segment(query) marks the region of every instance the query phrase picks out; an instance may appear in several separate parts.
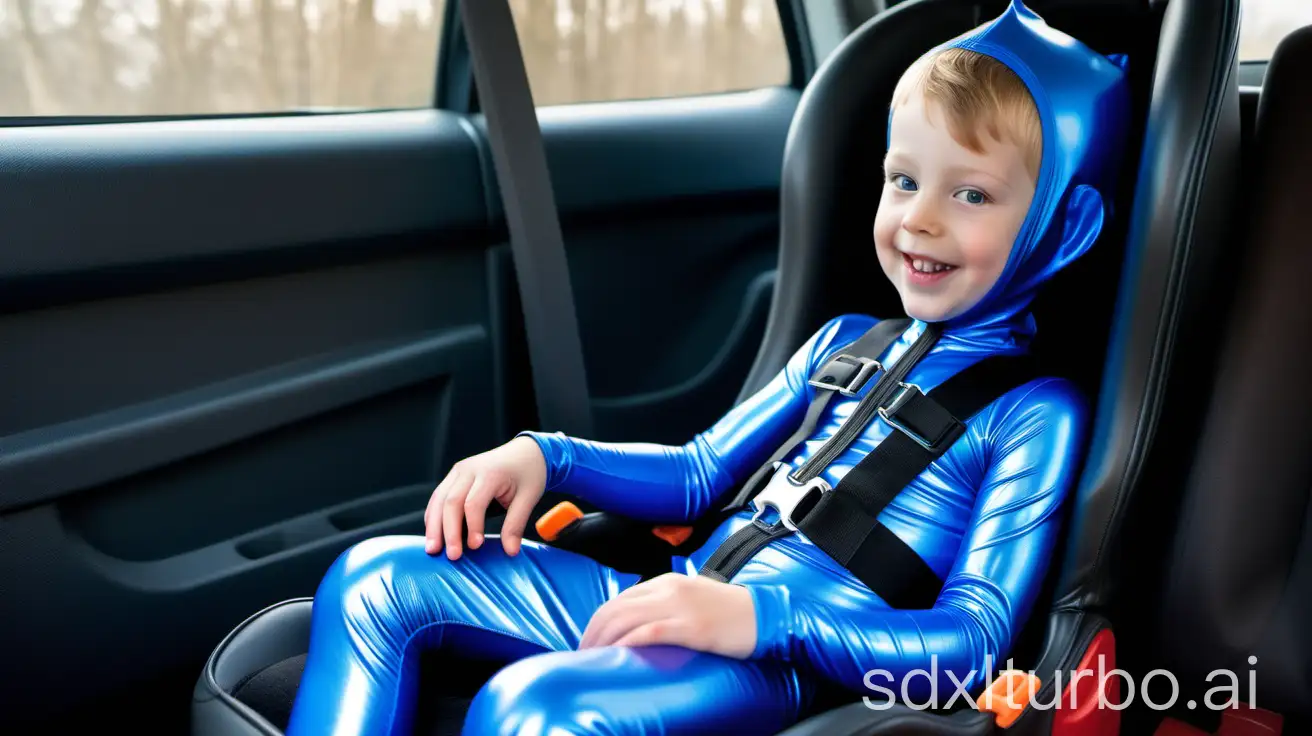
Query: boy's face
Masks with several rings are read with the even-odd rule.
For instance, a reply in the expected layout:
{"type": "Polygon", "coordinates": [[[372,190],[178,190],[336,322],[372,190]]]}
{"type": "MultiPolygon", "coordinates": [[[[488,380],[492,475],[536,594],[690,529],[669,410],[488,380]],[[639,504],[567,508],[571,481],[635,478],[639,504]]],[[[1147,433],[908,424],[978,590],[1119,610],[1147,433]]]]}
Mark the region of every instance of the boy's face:
{"type": "Polygon", "coordinates": [[[1001,274],[1029,208],[1036,185],[1027,168],[1023,150],[1015,144],[981,135],[984,153],[974,153],[954,140],[938,104],[917,93],[893,111],[883,193],[875,220],[874,237],[881,268],[899,291],[907,316],[929,322],[945,321],[962,313],[981,300],[1001,274]]]}

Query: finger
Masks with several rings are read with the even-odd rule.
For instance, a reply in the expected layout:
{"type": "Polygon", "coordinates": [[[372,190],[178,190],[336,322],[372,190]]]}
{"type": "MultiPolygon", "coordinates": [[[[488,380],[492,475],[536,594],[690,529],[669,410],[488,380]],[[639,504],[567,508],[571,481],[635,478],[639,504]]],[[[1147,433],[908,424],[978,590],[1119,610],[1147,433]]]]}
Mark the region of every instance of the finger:
{"type": "Polygon", "coordinates": [[[617,609],[622,610],[624,605],[617,597],[605,603],[596,610],[590,619],[580,640],[578,648],[582,649],[594,646],[601,631],[611,624],[617,609]]]}
{"type": "Polygon", "coordinates": [[[631,631],[654,620],[665,618],[662,614],[652,611],[648,606],[634,605],[632,601],[621,601],[614,599],[606,604],[610,609],[604,617],[594,623],[590,621],[588,629],[591,630],[591,635],[585,630],[585,641],[580,641],[580,648],[589,647],[600,647],[610,645],[631,631]]]}
{"type": "Polygon", "coordinates": [[[467,530],[468,545],[470,549],[476,549],[481,546],[483,539],[485,511],[490,502],[490,496],[495,489],[496,483],[487,479],[487,474],[480,474],[475,480],[463,504],[467,530]]]}
{"type": "Polygon", "coordinates": [[[610,600],[629,600],[668,593],[671,581],[667,576],[673,575],[676,573],[665,573],[660,576],[639,582],[622,591],[610,600]]]}
{"type": "Polygon", "coordinates": [[[440,512],[443,520],[443,533],[448,558],[452,560],[458,559],[462,550],[461,538],[464,504],[470,484],[475,481],[477,476],[462,475],[458,482],[454,484],[443,500],[440,512]]]}
{"type": "Polygon", "coordinates": [[[507,554],[512,555],[518,554],[522,543],[522,539],[533,509],[527,495],[520,494],[516,491],[507,508],[506,515],[502,522],[501,537],[503,547],[507,554]]]}
{"type": "Polygon", "coordinates": [[[609,624],[612,617],[614,599],[598,608],[588,622],[578,644],[578,649],[584,649],[592,647],[598,638],[598,632],[609,624]]]}
{"type": "Polygon", "coordinates": [[[677,586],[685,581],[675,573],[667,573],[629,587],[600,607],[589,624],[580,643],[580,648],[612,644],[621,637],[639,626],[651,621],[672,618],[677,612],[677,586]]]}
{"type": "Polygon", "coordinates": [[[679,621],[672,619],[661,619],[647,623],[633,629],[615,641],[613,646],[623,646],[632,647],[665,644],[685,645],[680,635],[679,621]]]}
{"type": "Polygon", "coordinates": [[[424,518],[425,524],[426,550],[430,555],[440,551],[442,544],[441,511],[442,501],[449,486],[453,474],[448,474],[430,496],[424,518]]]}

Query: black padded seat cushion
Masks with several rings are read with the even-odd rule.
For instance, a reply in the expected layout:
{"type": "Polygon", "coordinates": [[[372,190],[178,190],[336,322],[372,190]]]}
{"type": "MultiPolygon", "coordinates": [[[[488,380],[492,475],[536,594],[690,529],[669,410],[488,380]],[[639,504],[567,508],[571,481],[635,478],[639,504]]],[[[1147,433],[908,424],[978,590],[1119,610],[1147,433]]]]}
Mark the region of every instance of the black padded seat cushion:
{"type": "Polygon", "coordinates": [[[281,730],[285,731],[289,720],[292,706],[305,665],[306,655],[300,654],[280,661],[254,673],[235,688],[232,694],[267,719],[281,730]]]}
{"type": "MultiPolygon", "coordinates": [[[[457,671],[451,671],[449,660],[444,661],[439,652],[425,652],[421,658],[419,683],[423,694],[417,700],[414,730],[415,736],[459,736],[463,725],[464,716],[475,693],[499,668],[495,663],[461,660],[457,671]]],[[[254,673],[237,685],[232,695],[267,719],[281,731],[286,731],[294,700],[305,665],[306,655],[300,654],[282,660],[254,673]]]]}

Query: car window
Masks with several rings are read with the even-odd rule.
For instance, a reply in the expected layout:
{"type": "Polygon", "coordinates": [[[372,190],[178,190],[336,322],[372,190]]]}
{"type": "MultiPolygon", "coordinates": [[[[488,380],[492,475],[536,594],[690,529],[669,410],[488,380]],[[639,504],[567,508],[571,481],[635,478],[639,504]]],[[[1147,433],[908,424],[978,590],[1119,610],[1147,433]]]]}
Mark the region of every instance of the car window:
{"type": "MultiPolygon", "coordinates": [[[[0,116],[184,116],[322,110],[429,107],[433,100],[438,49],[446,0],[0,0],[0,116]]],[[[775,0],[510,0],[536,102],[542,105],[590,101],[673,97],[740,90],[790,83],[790,63],[775,0]]]]}
{"type": "Polygon", "coordinates": [[[510,0],[535,101],[539,105],[676,97],[745,90],[790,83],[790,62],[775,0],[510,0]]]}
{"type": "Polygon", "coordinates": [[[148,116],[283,112],[296,109],[431,107],[444,0],[1,0],[0,5],[0,116],[148,116]]]}
{"type": "Polygon", "coordinates": [[[1241,61],[1262,61],[1269,60],[1276,47],[1283,38],[1295,29],[1312,24],[1312,0],[1242,0],[1242,10],[1239,57],[1241,61]]]}

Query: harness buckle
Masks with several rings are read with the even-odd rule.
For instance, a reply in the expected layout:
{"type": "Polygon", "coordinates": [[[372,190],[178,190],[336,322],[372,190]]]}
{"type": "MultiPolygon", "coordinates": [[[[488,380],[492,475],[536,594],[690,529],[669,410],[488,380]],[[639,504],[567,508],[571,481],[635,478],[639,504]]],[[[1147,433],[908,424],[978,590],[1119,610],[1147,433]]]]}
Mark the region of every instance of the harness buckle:
{"type": "Polygon", "coordinates": [[[793,511],[804,501],[816,493],[825,494],[833,489],[820,475],[800,484],[791,477],[791,467],[777,461],[774,465],[775,471],[765,486],[750,502],[758,509],[751,520],[757,524],[768,508],[774,508],[785,527],[794,532],[798,531],[797,525],[792,518],[793,511]]]}
{"type": "Polygon", "coordinates": [[[808,380],[808,384],[814,387],[827,390],[834,390],[843,395],[854,398],[869,378],[883,368],[879,361],[869,358],[845,353],[841,353],[832,357],[820,372],[818,377],[808,380]],[[836,364],[842,364],[849,375],[844,376],[836,375],[832,372],[836,364]]]}
{"type": "Polygon", "coordinates": [[[893,428],[902,432],[927,450],[934,450],[934,444],[907,426],[896,418],[897,413],[912,399],[914,394],[924,395],[923,390],[917,385],[898,381],[900,389],[895,395],[887,407],[878,407],[878,415],[893,428]]]}

